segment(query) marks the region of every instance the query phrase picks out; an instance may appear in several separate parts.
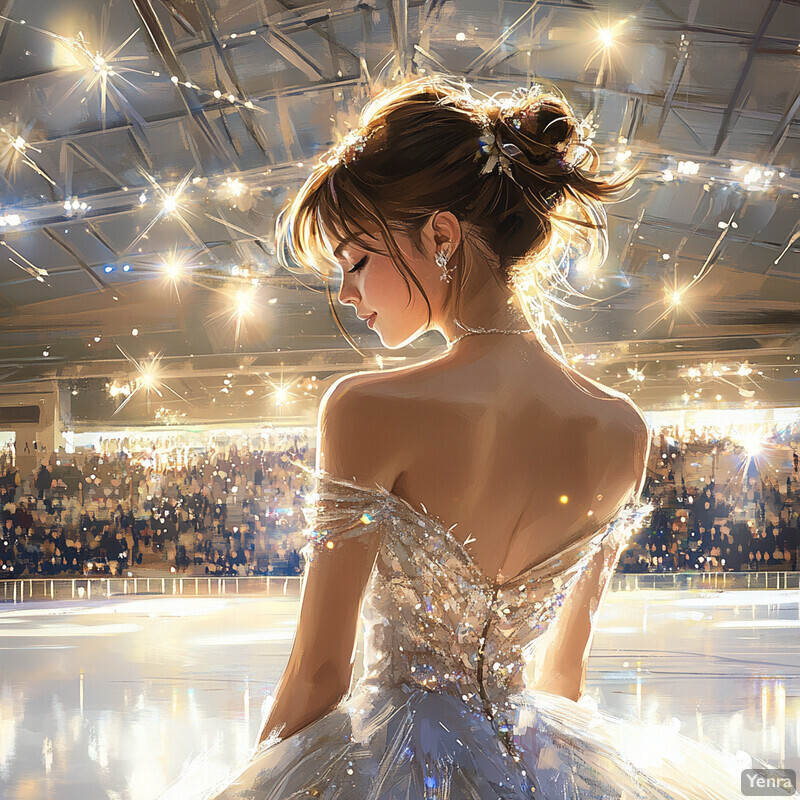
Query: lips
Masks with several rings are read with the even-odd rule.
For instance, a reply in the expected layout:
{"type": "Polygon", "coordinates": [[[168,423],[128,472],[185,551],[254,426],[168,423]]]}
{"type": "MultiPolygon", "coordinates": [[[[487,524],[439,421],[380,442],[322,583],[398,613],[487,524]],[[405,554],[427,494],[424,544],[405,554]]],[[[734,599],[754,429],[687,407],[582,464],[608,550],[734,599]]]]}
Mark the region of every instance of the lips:
{"type": "Polygon", "coordinates": [[[366,320],[369,327],[372,328],[374,324],[375,319],[377,315],[377,312],[372,312],[371,314],[364,316],[357,314],[358,318],[362,320],[366,320]]]}

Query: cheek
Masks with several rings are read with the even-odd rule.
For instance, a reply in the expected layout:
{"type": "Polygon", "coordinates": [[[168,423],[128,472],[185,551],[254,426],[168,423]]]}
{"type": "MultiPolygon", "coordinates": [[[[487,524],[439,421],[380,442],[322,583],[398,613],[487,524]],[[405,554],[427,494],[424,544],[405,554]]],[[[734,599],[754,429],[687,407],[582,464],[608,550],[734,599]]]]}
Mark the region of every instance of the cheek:
{"type": "MultiPolygon", "coordinates": [[[[401,311],[406,315],[420,309],[425,310],[426,306],[423,298],[418,288],[411,277],[401,274],[392,261],[387,258],[373,264],[373,268],[365,281],[364,292],[371,306],[377,311],[390,312],[394,310],[401,311]]],[[[414,270],[414,264],[410,262],[409,266],[414,270]]]]}
{"type": "Polygon", "coordinates": [[[405,283],[401,275],[389,259],[382,259],[372,264],[365,283],[364,289],[371,305],[379,312],[382,308],[385,313],[391,310],[393,306],[401,305],[405,303],[408,296],[405,283]]]}

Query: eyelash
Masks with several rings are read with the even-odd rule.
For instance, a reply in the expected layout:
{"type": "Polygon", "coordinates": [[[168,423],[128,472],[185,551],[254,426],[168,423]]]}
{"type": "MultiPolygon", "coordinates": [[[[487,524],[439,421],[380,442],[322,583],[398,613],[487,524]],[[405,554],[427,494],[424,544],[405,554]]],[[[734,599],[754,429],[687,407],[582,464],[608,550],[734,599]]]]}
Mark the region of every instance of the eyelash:
{"type": "Polygon", "coordinates": [[[367,259],[366,255],[350,270],[348,270],[348,273],[356,272],[364,266],[367,259]]]}

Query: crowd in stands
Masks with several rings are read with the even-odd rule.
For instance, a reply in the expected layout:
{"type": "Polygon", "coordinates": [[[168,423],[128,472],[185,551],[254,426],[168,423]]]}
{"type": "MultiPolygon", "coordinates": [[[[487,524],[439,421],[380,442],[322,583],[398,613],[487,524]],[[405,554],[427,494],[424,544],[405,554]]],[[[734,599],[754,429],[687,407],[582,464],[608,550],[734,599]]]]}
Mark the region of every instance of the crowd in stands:
{"type": "Polygon", "coordinates": [[[665,470],[666,476],[653,472],[642,495],[654,502],[655,509],[649,524],[636,535],[621,556],[618,570],[627,573],[700,571],[712,572],[770,570],[785,571],[798,570],[798,550],[800,546],[800,474],[798,470],[798,456],[794,454],[792,468],[784,482],[753,469],[732,479],[722,488],[717,487],[713,479],[703,476],[696,485],[688,485],[682,476],[677,480],[671,464],[665,470]]]}
{"type": "MultiPolygon", "coordinates": [[[[189,576],[299,575],[303,568],[301,555],[306,521],[302,512],[312,481],[296,462],[312,467],[315,456],[302,432],[277,432],[243,446],[231,445],[191,449],[167,440],[132,449],[128,440],[104,441],[101,451],[86,449],[72,454],[54,453],[30,476],[21,476],[8,457],[0,452],[0,577],[123,575],[135,570],[167,570],[189,576]]],[[[800,529],[800,491],[797,455],[785,483],[758,471],[720,487],[708,476],[686,483],[683,468],[675,478],[688,446],[665,446],[662,435],[662,449],[653,448],[653,466],[642,495],[656,505],[650,523],[634,537],[622,555],[618,569],[623,572],[797,570],[800,529]]]]}
{"type": "Polygon", "coordinates": [[[132,457],[122,441],[118,452],[55,453],[30,477],[23,477],[7,463],[0,474],[0,578],[67,575],[123,575],[132,570],[163,569],[196,576],[299,575],[302,570],[300,551],[305,523],[302,508],[310,486],[307,474],[292,462],[312,463],[314,457],[303,435],[273,434],[257,448],[232,446],[177,454],[173,447],[165,458],[155,444],[145,456],[132,457]]]}

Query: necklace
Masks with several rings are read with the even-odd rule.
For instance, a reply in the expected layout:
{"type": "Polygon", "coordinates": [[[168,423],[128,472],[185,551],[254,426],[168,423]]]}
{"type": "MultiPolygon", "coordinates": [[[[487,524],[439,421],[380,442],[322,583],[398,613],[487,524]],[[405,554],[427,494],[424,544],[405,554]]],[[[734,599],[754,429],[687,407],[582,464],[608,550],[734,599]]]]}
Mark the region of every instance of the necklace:
{"type": "MultiPolygon", "coordinates": [[[[457,337],[450,342],[450,348],[457,342],[469,335],[497,333],[502,334],[519,334],[535,332],[535,329],[496,329],[474,328],[468,328],[466,332],[457,337]]],[[[466,327],[457,322],[462,328],[466,327]]]]}

